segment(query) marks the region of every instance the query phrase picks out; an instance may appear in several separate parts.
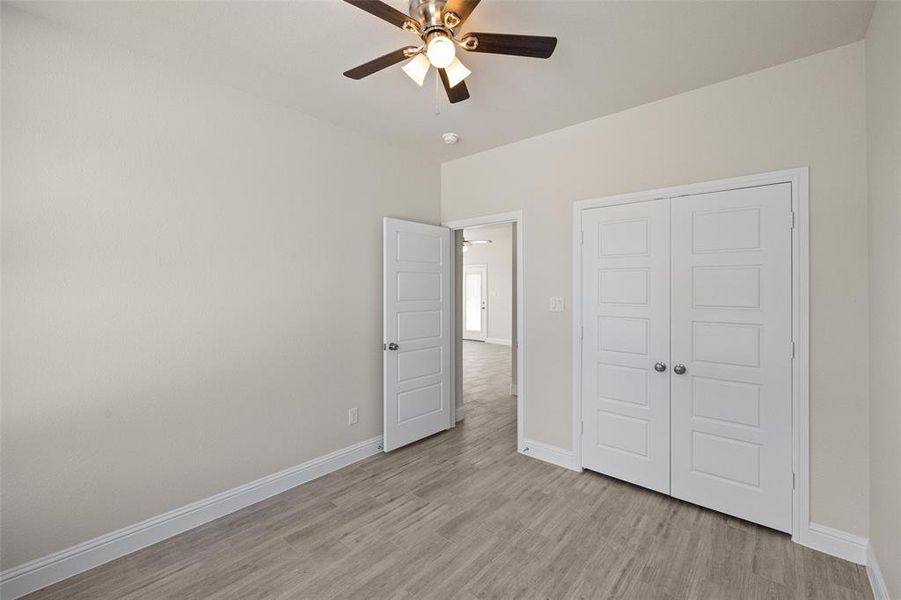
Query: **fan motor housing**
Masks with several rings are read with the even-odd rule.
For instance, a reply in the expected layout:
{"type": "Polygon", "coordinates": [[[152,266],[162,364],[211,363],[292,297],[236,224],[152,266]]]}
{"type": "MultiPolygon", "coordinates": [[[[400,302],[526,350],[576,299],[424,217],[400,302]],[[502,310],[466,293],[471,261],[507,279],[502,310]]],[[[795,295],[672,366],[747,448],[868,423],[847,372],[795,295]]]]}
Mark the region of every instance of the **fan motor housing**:
{"type": "Polygon", "coordinates": [[[409,5],[409,15],[413,18],[419,21],[425,31],[435,28],[444,28],[442,13],[447,1],[448,0],[410,0],[409,5]]]}

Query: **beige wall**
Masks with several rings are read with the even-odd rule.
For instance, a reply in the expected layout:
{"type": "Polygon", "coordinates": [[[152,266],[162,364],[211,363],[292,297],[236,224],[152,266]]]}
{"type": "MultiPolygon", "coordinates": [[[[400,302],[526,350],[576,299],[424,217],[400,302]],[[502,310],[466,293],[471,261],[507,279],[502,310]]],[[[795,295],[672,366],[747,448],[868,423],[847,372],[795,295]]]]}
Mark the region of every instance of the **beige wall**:
{"type": "Polygon", "coordinates": [[[811,504],[813,521],[859,535],[867,535],[868,486],[866,152],[864,45],[858,43],[444,164],[442,170],[442,219],[449,220],[523,209],[525,288],[525,435],[530,438],[565,448],[571,448],[571,248],[572,204],[575,200],[801,166],[810,166],[811,240],[811,504]],[[548,297],[556,295],[567,297],[567,312],[548,313],[548,297]]]}
{"type": "Polygon", "coordinates": [[[465,239],[485,239],[492,240],[492,244],[478,245],[470,245],[463,255],[464,265],[487,265],[487,340],[502,340],[512,344],[513,295],[512,290],[513,281],[512,274],[513,267],[512,248],[512,224],[503,224],[464,230],[465,239]]]}
{"type": "Polygon", "coordinates": [[[866,36],[866,74],[868,130],[868,155],[870,315],[870,541],[892,598],[901,598],[901,385],[898,380],[901,369],[901,2],[878,2],[866,36]]]}
{"type": "Polygon", "coordinates": [[[2,374],[2,565],[4,569],[381,434],[381,220],[384,215],[437,222],[439,170],[405,154],[248,95],[183,76],[124,51],[60,31],[4,5],[2,15],[2,217],[2,374]],[[347,427],[347,408],[359,406],[360,424],[347,427]]]}
{"type": "MultiPolygon", "coordinates": [[[[381,341],[380,218],[385,215],[436,222],[437,206],[438,172],[411,156],[237,91],[202,83],[116,49],[71,35],[3,6],[2,261],[2,565],[4,569],[381,433],[381,341]],[[346,410],[358,405],[361,424],[347,427],[346,410]],[[401,181],[386,176],[400,165],[408,175],[401,181]],[[350,278],[358,293],[341,293],[350,278]],[[365,198],[348,210],[347,198],[365,198]]],[[[526,358],[526,436],[570,448],[571,207],[574,200],[804,165],[811,166],[811,428],[813,521],[866,536],[868,501],[873,512],[874,543],[895,595],[899,593],[898,544],[898,457],[897,364],[877,360],[867,378],[868,321],[864,45],[852,45],[445,164],[442,169],[441,217],[446,220],[524,209],[526,340],[532,339],[526,358]],[[873,452],[868,454],[868,380],[873,382],[873,452]],[[547,312],[551,295],[567,297],[566,313],[547,312]],[[873,471],[872,500],[867,497],[869,465],[873,471]]],[[[884,323],[898,323],[897,214],[898,182],[886,174],[895,147],[870,120],[871,162],[871,234],[874,352],[899,351],[884,323]]],[[[880,70],[869,73],[870,111],[898,124],[897,83],[880,70]]],[[[888,9],[879,7],[866,51],[888,62],[892,48],[884,43],[888,9]]]]}

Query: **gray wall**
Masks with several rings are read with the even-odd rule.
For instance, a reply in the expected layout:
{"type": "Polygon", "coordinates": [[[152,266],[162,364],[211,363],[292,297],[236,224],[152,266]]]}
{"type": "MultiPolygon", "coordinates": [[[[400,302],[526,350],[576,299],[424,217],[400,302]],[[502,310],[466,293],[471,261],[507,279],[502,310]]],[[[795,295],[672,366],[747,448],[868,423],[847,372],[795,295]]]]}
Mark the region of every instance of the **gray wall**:
{"type": "Polygon", "coordinates": [[[582,199],[802,166],[810,166],[811,238],[811,509],[814,522],[863,536],[867,535],[868,453],[866,142],[864,44],[857,43],[444,164],[442,170],[442,219],[447,221],[523,209],[526,361],[524,370],[525,436],[567,450],[572,444],[571,407],[572,203],[582,199]],[[549,296],[566,296],[566,312],[548,312],[549,296]]]}
{"type": "Polygon", "coordinates": [[[2,11],[2,253],[2,558],[4,569],[381,434],[381,218],[388,216],[438,222],[439,169],[420,159],[229,88],[206,84],[115,48],[64,32],[4,5],[2,11]],[[360,424],[347,426],[347,408],[359,407],[360,424]]]}
{"type": "MultiPolygon", "coordinates": [[[[71,35],[4,5],[2,9],[2,289],[2,501],[2,570],[381,433],[381,305],[380,220],[383,215],[437,222],[439,171],[410,155],[240,92],[196,80],[113,47],[71,35]],[[360,407],[360,424],[347,427],[346,410],[360,407]],[[383,176],[401,165],[404,180],[383,176]]],[[[570,445],[571,203],[579,199],[804,165],[811,166],[811,394],[812,520],[863,536],[868,533],[894,595],[901,595],[901,527],[898,363],[899,250],[898,111],[898,4],[879,3],[866,42],[834,50],[443,165],[441,215],[446,220],[524,209],[525,228],[526,338],[534,341],[526,358],[526,436],[567,449],[570,445]],[[567,296],[566,313],[548,313],[547,298],[567,296]],[[866,150],[870,153],[868,207],[866,150]]]]}
{"type": "Polygon", "coordinates": [[[866,68],[868,135],[868,155],[870,315],[869,329],[870,339],[870,542],[892,598],[901,598],[901,385],[899,379],[901,356],[901,4],[894,2],[878,2],[866,36],[866,68]]]}

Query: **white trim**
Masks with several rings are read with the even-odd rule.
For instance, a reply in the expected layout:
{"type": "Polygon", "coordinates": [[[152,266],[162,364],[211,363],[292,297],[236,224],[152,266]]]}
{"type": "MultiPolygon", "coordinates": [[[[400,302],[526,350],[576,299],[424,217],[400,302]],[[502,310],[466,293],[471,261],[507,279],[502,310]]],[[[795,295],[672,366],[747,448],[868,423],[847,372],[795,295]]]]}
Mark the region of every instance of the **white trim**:
{"type": "Polygon", "coordinates": [[[500,345],[508,346],[512,346],[512,339],[492,338],[487,337],[484,341],[486,343],[500,345]]]}
{"type": "Polygon", "coordinates": [[[449,285],[449,291],[451,299],[450,320],[450,328],[452,340],[451,350],[449,359],[451,376],[450,385],[450,393],[451,397],[450,408],[450,417],[449,428],[455,428],[457,422],[463,420],[462,405],[459,408],[459,415],[457,406],[456,373],[457,366],[456,355],[456,268],[457,255],[456,238],[455,230],[450,230],[449,233],[451,253],[450,254],[450,267],[451,275],[449,285]]]}
{"type": "Polygon", "coordinates": [[[383,439],[379,436],[353,445],[168,512],[7,570],[0,574],[0,599],[12,600],[184,532],[381,452],[383,439]]]}
{"type": "MultiPolygon", "coordinates": [[[[658,189],[574,202],[572,240],[573,245],[572,388],[572,443],[575,464],[581,467],[581,358],[582,353],[581,332],[581,220],[583,211],[593,208],[720,191],[780,183],[792,183],[792,209],[796,216],[792,237],[792,311],[793,335],[797,351],[792,364],[793,436],[793,470],[797,475],[797,485],[793,494],[792,516],[793,520],[792,538],[795,542],[810,546],[823,539],[812,529],[809,514],[809,236],[808,167],[792,169],[658,189]]],[[[823,547],[840,548],[826,543],[823,547]]]]}
{"type": "Polygon", "coordinates": [[[792,540],[800,544],[805,531],[809,530],[812,524],[810,517],[810,454],[809,361],[809,184],[809,169],[805,167],[784,172],[792,184],[792,208],[795,220],[792,238],[792,315],[793,330],[792,335],[797,350],[792,369],[793,426],[792,430],[794,446],[793,470],[797,475],[797,486],[793,495],[793,523],[792,540]]]}
{"type": "Polygon", "coordinates": [[[872,544],[867,544],[867,558],[866,565],[868,578],[873,592],[874,600],[891,600],[886,583],[884,579],[873,549],[872,544]]]}
{"type": "Polygon", "coordinates": [[[581,472],[583,470],[574,463],[574,453],[570,450],[524,438],[521,453],[554,465],[581,472]]]}
{"type": "Polygon", "coordinates": [[[581,445],[582,423],[582,316],[582,213],[587,207],[581,202],[575,202],[573,206],[572,253],[573,260],[572,267],[572,330],[571,337],[573,346],[571,355],[572,367],[572,387],[571,430],[573,459],[576,466],[583,468],[581,445]]]}
{"type": "Polygon", "coordinates": [[[868,539],[850,533],[812,522],[802,533],[800,544],[818,551],[861,565],[867,565],[867,555],[868,539]]]}
{"type": "Polygon", "coordinates": [[[522,210],[518,211],[514,211],[464,219],[460,219],[443,223],[443,226],[455,230],[488,225],[509,223],[522,221],[522,210]]]}
{"type": "MultiPolygon", "coordinates": [[[[525,299],[524,288],[524,266],[525,262],[524,245],[525,232],[524,227],[523,210],[515,211],[465,219],[444,222],[443,226],[453,230],[459,230],[471,227],[507,223],[516,223],[517,228],[516,243],[516,276],[517,280],[516,295],[516,330],[517,344],[515,350],[517,354],[517,376],[523,383],[518,386],[517,403],[517,446],[521,453],[524,446],[524,399],[525,395],[524,374],[524,359],[526,343],[524,324],[525,309],[524,304],[525,299]]],[[[454,305],[452,312],[452,320],[455,316],[457,297],[455,293],[453,297],[454,305]]],[[[456,365],[452,362],[452,367],[456,370],[456,365]]],[[[456,352],[451,352],[452,356],[456,356],[456,352]]],[[[452,327],[455,332],[455,323],[452,327]]]]}

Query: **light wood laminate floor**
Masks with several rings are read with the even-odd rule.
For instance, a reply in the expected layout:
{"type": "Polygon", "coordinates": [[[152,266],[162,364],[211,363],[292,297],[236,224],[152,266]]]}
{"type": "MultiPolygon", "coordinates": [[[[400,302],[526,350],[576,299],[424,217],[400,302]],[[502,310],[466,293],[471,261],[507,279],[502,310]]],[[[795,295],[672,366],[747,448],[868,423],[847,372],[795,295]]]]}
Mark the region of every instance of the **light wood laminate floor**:
{"type": "Polygon", "coordinates": [[[786,598],[851,599],[871,597],[864,568],[793,544],[787,536],[594,473],[576,473],[517,454],[515,399],[509,395],[510,348],[467,341],[464,351],[466,420],[456,428],[390,454],[377,456],[31,595],[29,600],[128,599],[365,599],[612,598],[647,599],[786,598]]]}

